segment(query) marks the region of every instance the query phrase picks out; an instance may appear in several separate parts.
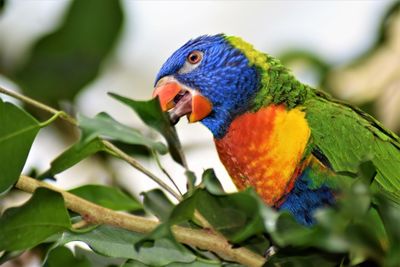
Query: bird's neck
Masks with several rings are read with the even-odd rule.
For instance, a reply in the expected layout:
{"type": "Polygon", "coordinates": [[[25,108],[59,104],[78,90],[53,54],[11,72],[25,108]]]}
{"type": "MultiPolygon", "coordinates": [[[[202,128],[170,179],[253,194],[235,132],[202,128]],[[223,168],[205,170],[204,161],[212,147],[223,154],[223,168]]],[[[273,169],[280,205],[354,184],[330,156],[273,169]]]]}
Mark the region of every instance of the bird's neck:
{"type": "Polygon", "coordinates": [[[229,43],[244,54],[248,60],[250,67],[255,68],[259,76],[258,79],[258,88],[249,107],[251,111],[256,111],[272,104],[277,105],[284,104],[289,110],[304,103],[311,90],[309,86],[303,84],[294,77],[289,70],[284,67],[279,60],[271,56],[256,49],[250,44],[239,37],[231,36],[227,36],[226,38],[229,43]]]}
{"type": "Polygon", "coordinates": [[[260,78],[259,89],[253,100],[251,107],[251,111],[256,111],[272,104],[275,105],[279,105],[283,104],[287,109],[291,109],[297,106],[302,105],[310,94],[311,88],[297,80],[288,69],[285,68],[278,59],[267,55],[267,63],[268,68],[259,68],[260,78]]]}

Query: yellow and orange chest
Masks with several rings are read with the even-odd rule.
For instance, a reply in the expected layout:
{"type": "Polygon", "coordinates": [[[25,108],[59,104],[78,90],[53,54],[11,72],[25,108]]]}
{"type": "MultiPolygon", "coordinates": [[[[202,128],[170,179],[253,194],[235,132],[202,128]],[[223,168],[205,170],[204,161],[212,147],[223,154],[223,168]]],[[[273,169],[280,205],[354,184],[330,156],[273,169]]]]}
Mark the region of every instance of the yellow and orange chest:
{"type": "Polygon", "coordinates": [[[310,137],[310,130],[306,121],[304,112],[299,108],[288,110],[282,105],[271,105],[252,113],[248,112],[236,118],[231,124],[226,134],[223,138],[214,141],[220,158],[238,189],[243,189],[252,185],[267,204],[271,206],[277,203],[293,186],[295,179],[305,164],[304,159],[304,153],[310,137]]]}

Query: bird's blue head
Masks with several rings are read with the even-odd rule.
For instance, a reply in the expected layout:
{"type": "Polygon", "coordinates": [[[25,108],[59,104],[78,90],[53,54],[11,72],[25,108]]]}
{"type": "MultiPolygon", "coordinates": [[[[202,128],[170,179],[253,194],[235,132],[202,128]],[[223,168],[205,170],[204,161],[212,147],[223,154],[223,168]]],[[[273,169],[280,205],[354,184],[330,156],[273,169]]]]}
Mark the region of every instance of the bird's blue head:
{"type": "Polygon", "coordinates": [[[230,124],[234,118],[248,110],[259,86],[260,76],[256,67],[250,63],[248,58],[242,50],[235,47],[224,34],[211,36],[201,36],[188,42],[172,54],[162,67],[156,78],[154,96],[159,96],[161,105],[164,110],[171,110],[170,114],[173,122],[177,122],[181,116],[187,115],[190,122],[200,121],[210,129],[216,139],[223,138],[230,124]]]}

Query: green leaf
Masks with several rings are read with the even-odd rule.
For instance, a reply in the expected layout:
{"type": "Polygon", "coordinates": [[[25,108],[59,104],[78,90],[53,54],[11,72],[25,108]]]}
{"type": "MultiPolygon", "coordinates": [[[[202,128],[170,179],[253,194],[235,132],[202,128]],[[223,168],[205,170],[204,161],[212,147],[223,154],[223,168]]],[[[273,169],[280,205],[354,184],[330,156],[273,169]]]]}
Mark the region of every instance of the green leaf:
{"type": "Polygon", "coordinates": [[[382,219],[388,237],[389,247],[385,263],[385,266],[395,266],[399,264],[400,242],[400,231],[399,227],[400,223],[400,210],[399,206],[394,205],[391,201],[386,198],[386,196],[380,194],[377,198],[379,204],[378,208],[378,212],[382,219]]]}
{"type": "Polygon", "coordinates": [[[197,258],[191,252],[182,245],[181,245],[174,240],[167,238],[160,238],[162,239],[157,239],[152,242],[147,246],[147,242],[139,248],[139,256],[137,260],[151,266],[163,266],[168,265],[172,263],[188,263],[192,262],[197,258]]]}
{"type": "Polygon", "coordinates": [[[0,15],[1,15],[6,5],[6,0],[0,0],[0,15]]]}
{"type": "Polygon", "coordinates": [[[75,246],[74,247],[74,253],[76,257],[81,258],[79,257],[84,257],[88,259],[93,267],[106,267],[121,266],[125,261],[125,259],[115,258],[103,256],[98,254],[91,250],[85,249],[78,245],[77,245],[75,246]]]}
{"type": "Polygon", "coordinates": [[[89,232],[81,233],[71,232],[67,232],[63,235],[59,241],[59,244],[65,244],[69,242],[76,241],[81,241],[87,244],[96,252],[102,255],[110,257],[130,259],[133,255],[138,255],[133,246],[133,245],[142,238],[141,234],[133,232],[123,229],[105,225],[102,225],[89,232]]]}
{"type": "Polygon", "coordinates": [[[100,185],[85,185],[68,191],[71,193],[87,200],[102,206],[108,208],[115,210],[136,211],[143,209],[141,204],[134,198],[124,193],[120,190],[116,188],[100,185]]]}
{"type": "Polygon", "coordinates": [[[202,189],[196,192],[196,208],[214,228],[228,238],[231,242],[236,243],[242,242],[251,236],[263,233],[265,230],[263,217],[261,215],[260,209],[264,207],[264,204],[260,205],[256,195],[252,190],[247,190],[236,193],[216,196],[202,189]]]}
{"type": "Polygon", "coordinates": [[[196,182],[197,178],[194,172],[190,171],[191,170],[187,170],[186,169],[185,174],[187,181],[187,194],[192,194],[195,189],[196,182]]]}
{"type": "Polygon", "coordinates": [[[152,140],[144,136],[138,131],[132,128],[118,122],[106,113],[98,113],[95,118],[91,119],[81,115],[78,117],[79,125],[82,130],[82,138],[84,142],[87,140],[91,140],[96,137],[106,137],[126,143],[130,144],[134,144],[143,145],[147,147],[151,150],[155,150],[162,154],[167,153],[167,149],[164,144],[152,140]]]}
{"type": "Polygon", "coordinates": [[[30,248],[42,242],[53,234],[60,232],[71,227],[69,216],[65,207],[63,198],[59,193],[43,188],[38,188],[30,200],[21,207],[7,209],[0,218],[0,250],[21,250],[30,248]]]}
{"type": "Polygon", "coordinates": [[[11,188],[12,185],[18,180],[23,168],[32,144],[41,126],[37,120],[23,110],[10,103],[4,102],[0,99],[0,160],[0,172],[1,176],[0,183],[0,194],[5,191],[11,188]]]}
{"type": "Polygon", "coordinates": [[[188,197],[187,197],[176,205],[171,212],[169,219],[168,217],[168,222],[171,227],[174,224],[180,224],[187,221],[195,219],[194,218],[194,213],[198,205],[198,196],[197,191],[194,191],[194,194],[193,194],[188,197]]]}
{"type": "Polygon", "coordinates": [[[165,239],[156,240],[152,245],[147,247],[146,245],[141,246],[139,250],[135,249],[134,244],[142,239],[143,235],[122,229],[104,225],[102,225],[92,231],[82,234],[70,232],[65,233],[59,242],[62,244],[73,241],[81,241],[87,244],[96,252],[106,256],[129,259],[134,259],[150,266],[162,266],[174,262],[191,262],[195,260],[195,256],[187,250],[178,250],[171,240],[165,239]]]}
{"type": "Polygon", "coordinates": [[[217,195],[221,195],[226,194],[224,190],[213,169],[208,169],[204,171],[202,177],[202,183],[207,189],[211,194],[217,195]]]}
{"type": "Polygon", "coordinates": [[[70,266],[79,267],[91,267],[91,265],[89,261],[86,257],[75,257],[71,251],[67,248],[62,246],[52,249],[48,256],[46,263],[44,266],[47,267],[72,267],[70,266]]]}
{"type": "Polygon", "coordinates": [[[162,190],[158,189],[153,189],[153,190],[146,192],[142,193],[143,197],[144,197],[143,202],[145,209],[149,211],[154,215],[161,221],[166,221],[170,215],[171,212],[174,206],[174,205],[167,197],[162,190]]]}
{"type": "Polygon", "coordinates": [[[116,121],[106,113],[100,113],[95,118],[91,119],[83,116],[79,116],[79,123],[83,133],[80,141],[70,147],[51,162],[51,168],[40,175],[40,179],[51,177],[67,169],[76,164],[85,158],[94,154],[100,151],[107,151],[107,150],[99,136],[105,136],[115,140],[130,144],[145,146],[150,149],[154,149],[163,154],[167,152],[167,149],[164,144],[149,139],[145,137],[135,129],[126,126],[116,121]]]}
{"type": "Polygon", "coordinates": [[[57,174],[71,167],[89,156],[94,154],[100,151],[106,151],[106,148],[100,138],[95,138],[87,142],[83,143],[81,142],[75,143],[62,153],[55,159],[51,163],[51,168],[42,174],[37,178],[42,179],[52,177],[57,174]]]}
{"type": "Polygon", "coordinates": [[[373,163],[372,161],[368,161],[361,163],[359,166],[359,175],[358,175],[363,182],[367,185],[371,184],[376,175],[376,168],[373,163]]]}
{"type": "MultiPolygon", "coordinates": [[[[195,261],[188,263],[182,263],[176,262],[165,265],[162,266],[173,267],[212,267],[221,266],[221,263],[216,261],[208,261],[201,259],[196,259],[195,261]]],[[[146,267],[149,265],[146,265],[138,261],[133,260],[129,260],[120,267],[146,267]]]]}
{"type": "Polygon", "coordinates": [[[261,255],[265,255],[266,252],[271,246],[270,240],[263,234],[259,234],[261,235],[256,235],[252,236],[244,241],[240,243],[240,246],[244,247],[252,251],[261,255]]]}
{"type": "Polygon", "coordinates": [[[339,264],[343,256],[339,255],[330,254],[319,251],[314,250],[309,251],[302,249],[297,248],[292,250],[288,249],[278,250],[278,253],[272,257],[266,262],[265,267],[285,266],[302,267],[321,267],[319,266],[329,267],[340,266],[339,264]]]}
{"type": "MultiPolygon", "coordinates": [[[[325,253],[329,253],[333,256],[339,253],[342,255],[346,254],[352,266],[360,263],[368,259],[381,264],[385,254],[384,244],[387,242],[384,234],[382,234],[382,228],[380,219],[373,210],[365,208],[370,201],[367,190],[364,189],[360,190],[359,186],[363,186],[362,180],[356,180],[350,191],[343,190],[341,197],[335,208],[326,208],[317,211],[315,215],[317,224],[312,227],[307,227],[300,225],[294,221],[293,217],[284,213],[280,214],[274,228],[269,230],[269,232],[275,244],[281,247],[293,248],[292,255],[295,262],[306,255],[300,250],[303,248],[317,248],[325,253]]],[[[342,258],[338,258],[336,262],[340,262],[342,258]]]]}
{"type": "Polygon", "coordinates": [[[380,261],[382,256],[386,253],[380,241],[375,233],[375,226],[371,226],[370,222],[367,223],[363,222],[357,222],[348,226],[345,233],[348,235],[347,237],[351,245],[349,250],[350,252],[350,259],[356,263],[360,259],[368,258],[373,259],[380,261]]]}
{"type": "MultiPolygon", "coordinates": [[[[168,228],[175,224],[181,224],[189,221],[193,221],[195,210],[198,210],[203,217],[212,225],[214,229],[220,232],[232,242],[237,243],[241,242],[251,237],[265,232],[264,220],[264,216],[270,214],[264,210],[269,210],[252,190],[247,190],[232,194],[228,194],[224,193],[213,171],[210,169],[203,172],[203,180],[201,185],[189,195],[185,196],[184,200],[177,204],[170,213],[169,218],[166,213],[163,218],[168,228]],[[208,187],[219,195],[214,195],[207,191],[208,187]]],[[[154,238],[154,233],[147,236],[151,239],[154,238]]],[[[166,231],[158,231],[161,233],[168,234],[166,231]]]]}
{"type": "Polygon", "coordinates": [[[60,100],[73,100],[78,92],[98,75],[102,63],[110,53],[115,45],[123,24],[123,15],[120,1],[107,1],[87,0],[85,1],[73,1],[67,12],[63,22],[58,29],[40,39],[33,47],[29,58],[14,77],[26,94],[46,103],[54,105],[60,100]]]}
{"type": "Polygon", "coordinates": [[[212,261],[206,261],[201,259],[197,259],[196,261],[188,263],[181,263],[175,262],[167,265],[165,266],[172,267],[210,267],[221,266],[221,264],[220,262],[212,261]]]}
{"type": "Polygon", "coordinates": [[[118,141],[112,141],[113,145],[117,147],[123,151],[127,154],[134,157],[134,158],[138,157],[147,158],[149,159],[153,157],[154,155],[155,154],[146,147],[142,145],[133,145],[125,143],[118,141]]]}
{"type": "Polygon", "coordinates": [[[146,267],[148,266],[138,261],[134,260],[130,260],[126,262],[120,267],[146,267]]]}
{"type": "MultiPolygon", "coordinates": [[[[203,217],[212,225],[214,229],[220,232],[232,242],[237,243],[241,242],[251,237],[265,232],[264,219],[261,211],[266,207],[252,190],[247,190],[232,194],[226,194],[222,195],[221,191],[216,187],[212,186],[220,195],[213,195],[206,190],[198,187],[190,196],[186,196],[184,200],[177,204],[170,213],[169,217],[165,213],[163,218],[167,226],[170,227],[175,224],[179,224],[193,220],[195,210],[198,210],[203,217]]],[[[212,171],[208,170],[204,175],[212,177],[212,171]]],[[[149,239],[155,239],[154,233],[149,235],[149,239]]],[[[159,230],[159,233],[163,233],[167,236],[168,232],[159,230]]]]}
{"type": "Polygon", "coordinates": [[[174,127],[170,123],[169,119],[166,113],[162,112],[159,102],[157,98],[146,101],[139,101],[130,99],[113,93],[109,93],[112,97],[125,104],[134,110],[143,121],[145,123],[149,126],[153,128],[162,134],[167,141],[172,158],[181,165],[186,166],[186,161],[182,152],[181,145],[174,127]]]}
{"type": "MultiPolygon", "coordinates": [[[[297,246],[310,246],[312,242],[318,243],[322,237],[325,239],[329,239],[321,233],[320,234],[321,238],[318,238],[318,234],[312,235],[312,230],[308,227],[299,224],[295,220],[289,213],[285,212],[279,214],[279,216],[276,220],[274,229],[271,230],[270,233],[273,238],[275,243],[282,247],[290,245],[297,246]]],[[[341,251],[347,250],[345,246],[348,243],[339,242],[337,241],[338,245],[333,247],[341,251]]],[[[329,240],[328,240],[320,246],[330,247],[329,240]]]]}

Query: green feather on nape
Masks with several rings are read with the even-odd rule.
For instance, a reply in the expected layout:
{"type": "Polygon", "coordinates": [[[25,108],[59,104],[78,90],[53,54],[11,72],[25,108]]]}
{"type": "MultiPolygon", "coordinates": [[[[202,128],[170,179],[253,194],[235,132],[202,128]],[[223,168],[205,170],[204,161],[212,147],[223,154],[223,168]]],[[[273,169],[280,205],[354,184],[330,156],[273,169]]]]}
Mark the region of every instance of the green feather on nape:
{"type": "Polygon", "coordinates": [[[257,50],[250,44],[243,40],[242,38],[233,36],[225,36],[226,40],[234,47],[241,51],[249,61],[249,65],[256,68],[260,76],[260,87],[258,92],[253,101],[253,104],[251,110],[256,111],[263,107],[273,104],[284,104],[289,109],[293,108],[304,103],[311,88],[301,83],[294,77],[290,71],[283,66],[279,60],[257,50]]]}

